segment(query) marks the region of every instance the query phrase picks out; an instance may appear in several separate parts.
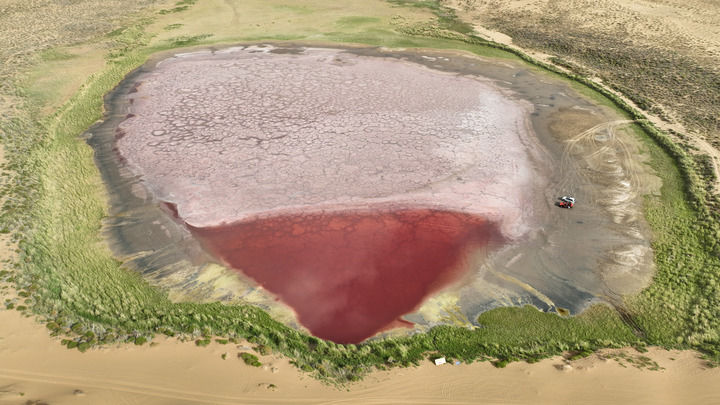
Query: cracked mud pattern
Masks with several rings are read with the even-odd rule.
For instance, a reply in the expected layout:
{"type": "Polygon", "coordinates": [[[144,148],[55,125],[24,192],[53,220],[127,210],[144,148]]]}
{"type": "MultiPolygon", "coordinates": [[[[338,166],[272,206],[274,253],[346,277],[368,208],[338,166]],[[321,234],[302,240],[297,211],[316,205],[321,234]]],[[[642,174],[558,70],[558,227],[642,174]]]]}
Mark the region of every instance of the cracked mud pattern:
{"type": "Polygon", "coordinates": [[[427,295],[455,281],[469,268],[466,257],[492,240],[501,240],[499,226],[508,237],[519,237],[527,228],[526,219],[533,213],[526,201],[533,173],[523,139],[528,137],[525,122],[527,105],[509,98],[480,80],[434,71],[406,61],[366,57],[331,49],[308,49],[301,53],[281,54],[250,48],[214,53],[197,53],[164,61],[133,90],[131,112],[119,128],[118,150],[160,199],[167,202],[210,252],[232,268],[238,269],[293,308],[300,323],[317,336],[345,343],[359,342],[381,330],[402,324],[400,317],[418,307],[427,295]]]}
{"type": "Polygon", "coordinates": [[[522,231],[522,217],[531,214],[524,200],[532,173],[521,139],[527,137],[524,104],[513,101],[480,80],[443,73],[398,60],[364,57],[330,49],[311,49],[299,54],[278,54],[265,51],[236,49],[222,53],[199,53],[163,61],[152,74],[145,76],[133,97],[132,115],[119,126],[126,135],[117,142],[121,154],[143,177],[158,198],[176,204],[181,219],[194,226],[212,226],[244,219],[254,214],[313,206],[342,207],[392,202],[432,205],[483,214],[503,223],[503,230],[516,235],[522,231]]]}
{"type": "Polygon", "coordinates": [[[506,97],[496,89],[476,79],[447,74],[404,61],[366,57],[329,49],[309,49],[297,54],[281,54],[250,48],[210,54],[197,53],[164,61],[133,90],[131,113],[119,128],[118,150],[160,199],[172,204],[172,209],[215,256],[245,274],[293,308],[300,323],[317,336],[345,343],[357,343],[384,329],[402,324],[399,317],[417,308],[426,296],[456,280],[468,269],[467,258],[473,249],[485,248],[490,239],[501,240],[497,225],[509,236],[517,237],[527,228],[524,219],[533,212],[525,202],[533,173],[521,138],[526,138],[525,105],[506,97]]]}
{"type": "Polygon", "coordinates": [[[494,307],[530,304],[547,311],[578,313],[597,300],[621,306],[624,297],[646,286],[654,272],[648,232],[642,213],[643,195],[660,190],[659,180],[643,162],[645,150],[621,115],[577,93],[567,83],[518,63],[439,51],[365,48],[326,49],[297,46],[248,45],[158,57],[124,80],[106,99],[108,117],[88,134],[112,204],[104,228],[117,257],[175,300],[255,304],[286,324],[338,342],[358,342],[370,336],[424,331],[438,324],[477,325],[477,315],[494,307]],[[575,194],[579,203],[571,210],[558,209],[553,203],[563,194],[575,194]]]}

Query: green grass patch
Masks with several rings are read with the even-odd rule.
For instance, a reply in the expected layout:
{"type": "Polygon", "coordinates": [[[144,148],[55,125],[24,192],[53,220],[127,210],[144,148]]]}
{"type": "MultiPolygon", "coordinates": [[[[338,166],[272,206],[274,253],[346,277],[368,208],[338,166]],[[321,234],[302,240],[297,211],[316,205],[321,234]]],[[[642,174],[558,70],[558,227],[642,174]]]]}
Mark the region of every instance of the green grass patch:
{"type": "MultiPolygon", "coordinates": [[[[339,31],[327,32],[323,34],[321,39],[336,42],[354,43],[397,48],[425,48],[442,49],[466,51],[481,56],[485,57],[515,60],[520,60],[517,56],[502,50],[493,47],[474,44],[470,44],[465,42],[444,38],[399,35],[395,32],[389,30],[377,29],[368,29],[361,32],[343,32],[339,31]]],[[[292,39],[304,39],[304,37],[292,39]]]]}
{"type": "Polygon", "coordinates": [[[203,347],[204,347],[208,346],[211,342],[211,340],[209,339],[199,339],[195,341],[196,346],[203,347]]]}
{"type": "Polygon", "coordinates": [[[169,42],[171,48],[183,47],[187,46],[196,45],[209,38],[213,36],[213,34],[199,34],[201,35],[185,36],[180,36],[168,39],[167,42],[169,42]]]}
{"type": "Polygon", "coordinates": [[[707,216],[703,217],[685,197],[686,182],[675,161],[656,146],[636,128],[636,133],[645,142],[652,157],[651,164],[663,181],[661,196],[646,196],[646,217],[654,231],[653,249],[658,270],[653,282],[642,294],[631,301],[638,322],[647,333],[649,343],[670,346],[680,346],[687,344],[703,349],[717,357],[718,332],[720,328],[720,260],[715,252],[718,250],[718,230],[713,220],[707,216]]]}
{"type": "Polygon", "coordinates": [[[259,367],[262,365],[257,356],[254,355],[250,353],[244,352],[242,352],[238,354],[238,358],[239,358],[244,361],[245,364],[250,365],[255,367],[259,367]]]}
{"type": "Polygon", "coordinates": [[[260,354],[263,355],[263,356],[272,354],[272,348],[269,346],[261,344],[262,345],[255,346],[253,349],[260,354]]]}
{"type": "Polygon", "coordinates": [[[380,19],[376,17],[354,16],[346,16],[348,17],[343,17],[337,20],[336,24],[344,28],[356,28],[364,25],[376,23],[380,22],[380,19]]]}
{"type": "Polygon", "coordinates": [[[54,48],[50,49],[44,51],[40,53],[40,57],[44,62],[60,61],[69,60],[75,58],[76,56],[69,53],[61,49],[54,48]]]}
{"type": "Polygon", "coordinates": [[[275,35],[248,36],[241,37],[238,41],[287,41],[302,40],[307,38],[307,35],[297,34],[277,34],[275,35]]]}

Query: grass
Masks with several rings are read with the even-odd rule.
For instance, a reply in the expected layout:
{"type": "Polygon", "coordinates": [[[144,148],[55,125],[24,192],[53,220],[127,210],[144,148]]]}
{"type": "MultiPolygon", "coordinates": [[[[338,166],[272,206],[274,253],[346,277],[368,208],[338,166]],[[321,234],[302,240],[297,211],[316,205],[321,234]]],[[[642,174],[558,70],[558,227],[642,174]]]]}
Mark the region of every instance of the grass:
{"type": "Polygon", "coordinates": [[[394,4],[400,7],[412,7],[430,10],[436,17],[435,23],[441,29],[462,34],[469,34],[473,32],[473,26],[458,19],[454,10],[444,5],[440,2],[435,0],[388,0],[389,3],[394,4]]]}
{"type": "Polygon", "coordinates": [[[380,19],[376,17],[356,16],[346,16],[348,17],[343,17],[337,20],[336,24],[344,28],[355,28],[360,27],[367,24],[376,23],[380,22],[380,19]]]}
{"type": "Polygon", "coordinates": [[[170,42],[170,47],[174,48],[195,45],[212,36],[212,34],[199,34],[201,35],[187,36],[183,36],[175,37],[168,39],[169,44],[170,42]]]}
{"type": "Polygon", "coordinates": [[[167,9],[163,9],[158,12],[159,14],[163,15],[165,14],[176,13],[188,10],[189,8],[197,2],[197,0],[182,0],[177,2],[173,8],[167,9]]]}
{"type": "Polygon", "coordinates": [[[203,347],[204,347],[208,346],[211,342],[211,340],[206,338],[207,339],[199,339],[195,341],[196,346],[203,347]]]}
{"type": "Polygon", "coordinates": [[[671,158],[650,147],[653,158],[653,166],[664,181],[660,197],[646,197],[646,216],[654,231],[653,249],[659,270],[653,282],[642,294],[630,302],[637,314],[636,320],[647,333],[648,342],[652,344],[669,345],[689,345],[700,348],[717,358],[720,326],[720,259],[718,255],[718,227],[706,212],[704,216],[685,199],[683,176],[671,158]]]}
{"type": "Polygon", "coordinates": [[[245,364],[250,365],[254,367],[259,367],[263,364],[259,361],[258,357],[250,353],[242,352],[238,354],[238,358],[242,359],[243,360],[245,364]]]}
{"type": "MultiPolygon", "coordinates": [[[[154,37],[147,31],[153,20],[140,20],[107,37],[111,44],[105,69],[92,76],[60,110],[41,120],[8,120],[0,123],[10,153],[8,167],[16,174],[3,192],[14,197],[5,204],[2,222],[19,243],[19,259],[13,271],[4,275],[5,280],[13,281],[33,312],[43,316],[51,333],[67,337],[62,342],[70,349],[86,350],[93,345],[119,341],[143,344],[158,333],[194,341],[199,346],[208,346],[215,335],[220,343],[247,340],[256,345],[258,353],[275,352],[287,355],[298,368],[337,382],[354,381],[373,369],[418,364],[432,356],[444,356],[466,362],[491,360],[499,367],[516,360],[532,361],[567,352],[584,354],[603,347],[642,346],[649,344],[701,350],[718,360],[720,309],[719,227],[704,203],[706,194],[691,158],[644,120],[633,129],[651,155],[650,163],[663,180],[662,195],[646,197],[646,214],[653,231],[657,273],[651,286],[627,302],[627,313],[621,317],[614,309],[597,304],[578,316],[564,318],[529,307],[501,308],[483,313],[477,320],[483,327],[472,329],[441,325],[424,334],[370,341],[359,345],[341,345],[308,336],[277,322],[256,306],[213,303],[175,303],[112,257],[99,233],[106,206],[103,187],[92,158],[92,150],[77,137],[102,115],[102,96],[153,53],[182,45],[178,38],[196,38],[192,43],[227,42],[256,38],[254,31],[234,38],[210,31],[184,31],[178,36],[154,37]]],[[[420,11],[429,8],[434,19],[417,25],[406,18],[394,21],[381,15],[359,20],[357,10],[348,11],[347,29],[336,23],[343,19],[332,12],[327,24],[318,23],[324,31],[268,32],[262,39],[285,37],[403,47],[426,47],[466,50],[480,55],[530,60],[527,55],[515,54],[454,30],[436,15],[446,12],[424,1],[420,11]]],[[[642,120],[641,114],[579,76],[567,75],[590,96],[616,106],[628,115],[642,120]]],[[[165,13],[157,23],[159,28],[182,23],[173,33],[188,29],[189,19],[173,20],[165,13]]],[[[272,3],[261,6],[292,13],[294,9],[272,3]]],[[[312,7],[300,5],[299,16],[313,15],[312,7]]],[[[414,4],[394,1],[398,11],[414,4]]],[[[26,109],[33,109],[33,97],[28,95],[26,109]]]]}
{"type": "Polygon", "coordinates": [[[638,369],[644,369],[652,371],[660,371],[666,369],[660,366],[659,364],[648,357],[643,355],[633,355],[622,351],[620,352],[613,352],[606,354],[600,354],[599,358],[608,360],[611,359],[616,361],[620,366],[625,368],[629,365],[638,369]]]}
{"type": "Polygon", "coordinates": [[[261,344],[253,348],[255,351],[264,356],[272,354],[272,350],[269,346],[261,344]]]}

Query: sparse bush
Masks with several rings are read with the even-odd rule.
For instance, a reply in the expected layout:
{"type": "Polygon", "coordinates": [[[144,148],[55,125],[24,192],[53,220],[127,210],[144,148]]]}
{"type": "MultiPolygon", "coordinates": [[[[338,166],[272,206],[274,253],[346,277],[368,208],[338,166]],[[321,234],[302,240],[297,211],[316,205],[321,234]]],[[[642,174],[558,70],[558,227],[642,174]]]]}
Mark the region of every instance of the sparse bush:
{"type": "Polygon", "coordinates": [[[195,343],[197,346],[204,347],[208,346],[211,342],[211,340],[209,339],[199,339],[195,341],[195,343]]]}
{"type": "Polygon", "coordinates": [[[260,354],[264,356],[267,355],[272,354],[272,350],[269,346],[260,344],[262,345],[255,346],[253,349],[260,354]]]}
{"type": "Polygon", "coordinates": [[[508,365],[510,361],[507,359],[499,359],[491,363],[497,368],[504,368],[508,365]]]}
{"type": "Polygon", "coordinates": [[[258,357],[253,354],[245,352],[240,352],[242,353],[238,353],[238,358],[239,358],[243,360],[245,364],[250,365],[255,367],[259,367],[262,365],[259,361],[258,357]]]}

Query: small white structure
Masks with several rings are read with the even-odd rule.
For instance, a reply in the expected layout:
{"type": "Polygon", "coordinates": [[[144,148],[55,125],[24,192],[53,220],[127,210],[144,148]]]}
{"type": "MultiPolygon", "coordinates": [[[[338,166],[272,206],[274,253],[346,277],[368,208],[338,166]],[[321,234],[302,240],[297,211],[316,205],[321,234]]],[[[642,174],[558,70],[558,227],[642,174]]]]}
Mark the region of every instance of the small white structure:
{"type": "Polygon", "coordinates": [[[446,358],[444,357],[439,358],[434,360],[435,365],[439,365],[446,364],[446,358]]]}

